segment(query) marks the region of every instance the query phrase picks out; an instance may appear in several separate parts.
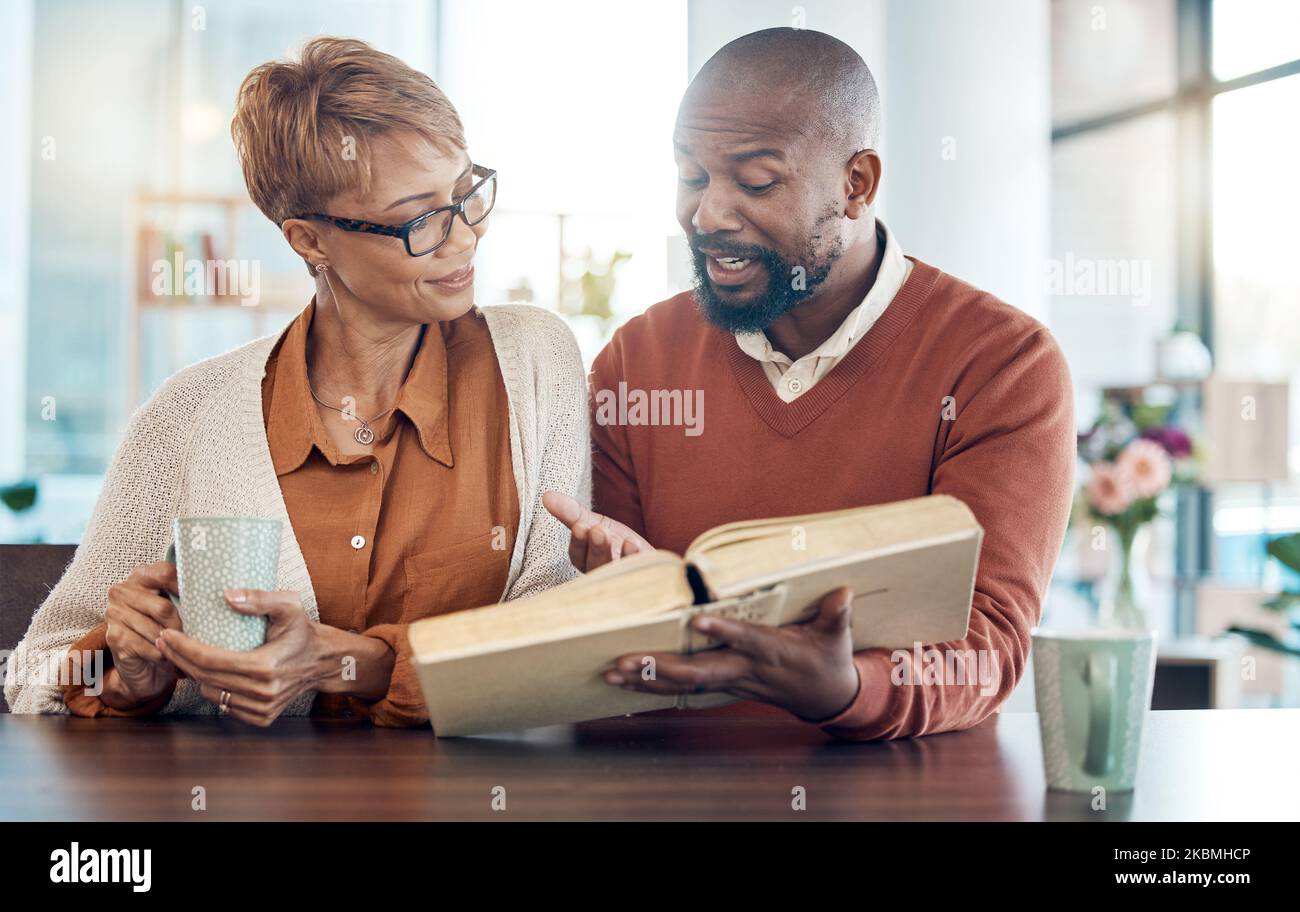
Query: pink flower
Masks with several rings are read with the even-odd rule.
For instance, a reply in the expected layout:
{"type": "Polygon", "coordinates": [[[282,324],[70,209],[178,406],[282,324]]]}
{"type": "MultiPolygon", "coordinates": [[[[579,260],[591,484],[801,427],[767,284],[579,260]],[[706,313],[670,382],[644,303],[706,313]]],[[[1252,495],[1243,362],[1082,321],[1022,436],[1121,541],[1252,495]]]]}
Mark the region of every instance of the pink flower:
{"type": "Polygon", "coordinates": [[[1131,442],[1121,451],[1116,460],[1116,468],[1129,480],[1134,496],[1141,498],[1155,497],[1169,486],[1172,475],[1172,465],[1164,448],[1156,442],[1140,438],[1131,442]]]}
{"type": "Polygon", "coordinates": [[[1115,464],[1108,462],[1097,462],[1090,466],[1090,476],[1086,488],[1086,497],[1091,506],[1101,514],[1109,516],[1121,514],[1128,508],[1132,500],[1130,481],[1118,468],[1115,464]]]}

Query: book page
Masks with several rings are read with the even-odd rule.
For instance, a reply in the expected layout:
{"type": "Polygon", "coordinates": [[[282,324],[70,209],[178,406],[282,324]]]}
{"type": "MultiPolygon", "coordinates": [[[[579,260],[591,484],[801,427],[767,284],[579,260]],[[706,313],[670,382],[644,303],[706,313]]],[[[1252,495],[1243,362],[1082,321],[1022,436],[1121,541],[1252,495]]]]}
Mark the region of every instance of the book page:
{"type": "Polygon", "coordinates": [[[970,535],[980,528],[968,508],[956,498],[940,495],[835,512],[729,524],[702,534],[687,550],[687,560],[696,568],[712,595],[719,597],[746,590],[747,585],[832,561],[851,562],[863,556],[919,546],[925,542],[970,535]]]}
{"type": "Polygon", "coordinates": [[[464,651],[478,645],[577,635],[593,627],[606,626],[611,622],[665,612],[692,604],[694,596],[686,579],[684,561],[672,552],[657,550],[625,557],[569,582],[529,598],[445,614],[412,623],[409,635],[416,657],[425,661],[443,654],[464,651]]]}

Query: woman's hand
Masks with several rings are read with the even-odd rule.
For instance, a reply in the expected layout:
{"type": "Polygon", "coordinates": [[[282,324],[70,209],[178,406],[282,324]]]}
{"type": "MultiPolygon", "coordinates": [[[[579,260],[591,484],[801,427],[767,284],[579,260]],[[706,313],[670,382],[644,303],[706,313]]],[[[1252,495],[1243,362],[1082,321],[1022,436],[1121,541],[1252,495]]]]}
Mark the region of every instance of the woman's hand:
{"type": "Polygon", "coordinates": [[[126,580],[109,588],[106,614],[106,640],[117,676],[116,693],[125,706],[147,702],[170,688],[179,676],[176,666],[164,656],[155,643],[163,630],[182,631],[182,623],[174,605],[165,593],[177,591],[176,566],[164,561],[135,568],[126,580]]]}
{"type": "Polygon", "coordinates": [[[203,697],[219,705],[222,690],[230,691],[229,711],[235,718],[260,727],[269,726],[293,700],[308,690],[317,690],[324,679],[338,676],[338,664],[321,631],[321,626],[306,615],[297,592],[242,589],[227,589],[225,598],[232,609],[247,615],[265,615],[268,620],[266,644],[247,652],[237,652],[206,645],[176,630],[163,629],[156,644],[161,654],[198,683],[203,697]]]}
{"type": "Polygon", "coordinates": [[[543,504],[550,513],[572,531],[569,549],[570,560],[577,569],[585,573],[621,557],[645,551],[654,550],[652,546],[626,525],[585,508],[574,498],[560,492],[550,491],[543,494],[543,504]]]}

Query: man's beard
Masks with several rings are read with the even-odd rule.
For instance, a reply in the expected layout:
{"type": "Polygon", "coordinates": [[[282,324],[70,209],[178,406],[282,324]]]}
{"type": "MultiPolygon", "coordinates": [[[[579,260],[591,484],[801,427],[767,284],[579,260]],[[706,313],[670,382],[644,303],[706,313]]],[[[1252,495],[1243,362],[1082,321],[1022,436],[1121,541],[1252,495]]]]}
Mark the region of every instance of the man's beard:
{"type": "Polygon", "coordinates": [[[756,246],[731,244],[707,235],[696,235],[691,245],[695,302],[707,320],[727,332],[761,332],[814,293],[827,277],[835,261],[844,250],[839,240],[827,254],[818,257],[810,240],[806,253],[795,262],[787,261],[774,250],[756,246]],[[732,257],[754,260],[767,276],[765,289],[758,298],[747,304],[729,304],[715,289],[707,274],[707,255],[700,251],[701,246],[707,247],[720,257],[732,257]],[[802,274],[796,273],[797,267],[802,267],[802,274]]]}

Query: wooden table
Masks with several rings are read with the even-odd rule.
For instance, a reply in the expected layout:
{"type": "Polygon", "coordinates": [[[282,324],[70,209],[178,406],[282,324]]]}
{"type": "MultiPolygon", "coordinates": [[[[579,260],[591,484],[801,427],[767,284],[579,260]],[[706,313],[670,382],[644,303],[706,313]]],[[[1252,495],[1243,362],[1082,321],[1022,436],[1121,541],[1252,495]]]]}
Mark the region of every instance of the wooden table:
{"type": "Polygon", "coordinates": [[[1106,812],[1091,811],[1088,796],[1045,791],[1036,714],[1007,712],[969,731],[894,742],[857,744],[834,742],[816,729],[788,719],[694,719],[691,714],[625,718],[541,729],[511,736],[437,740],[426,730],[380,730],[363,721],[286,718],[263,730],[216,718],[91,719],[0,715],[0,820],[50,820],[775,819],[934,820],[1300,820],[1300,710],[1154,711],[1145,730],[1139,786],[1131,796],[1111,795],[1106,812]],[[195,786],[206,790],[206,812],[190,809],[195,786]],[[792,811],[792,789],[805,789],[806,811],[792,811]],[[494,788],[504,787],[505,810],[492,810],[494,788]]]}

